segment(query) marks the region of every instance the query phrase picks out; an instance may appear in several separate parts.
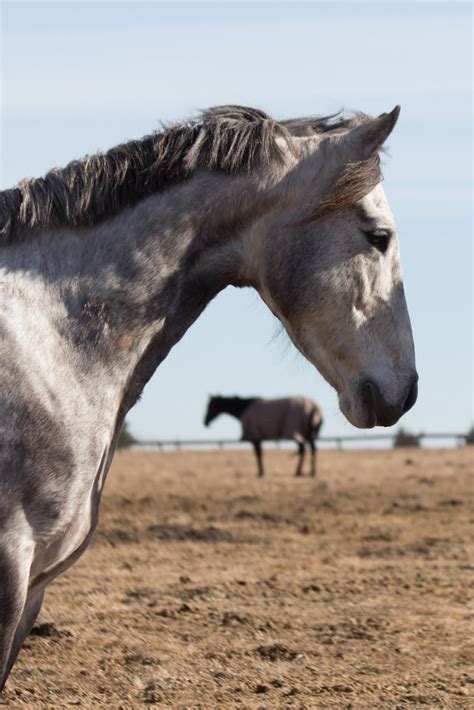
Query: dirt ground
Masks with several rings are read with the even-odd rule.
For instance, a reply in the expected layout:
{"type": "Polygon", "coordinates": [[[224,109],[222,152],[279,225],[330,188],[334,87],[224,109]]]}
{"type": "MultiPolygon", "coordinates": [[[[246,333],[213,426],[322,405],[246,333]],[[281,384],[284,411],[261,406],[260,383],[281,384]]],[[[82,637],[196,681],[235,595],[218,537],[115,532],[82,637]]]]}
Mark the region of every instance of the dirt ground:
{"type": "Polygon", "coordinates": [[[267,453],[268,477],[257,480],[252,451],[159,453],[126,452],[117,454],[104,493],[100,526],[91,548],[69,571],[50,586],[35,633],[29,637],[0,700],[0,706],[18,708],[104,707],[118,709],[158,706],[176,708],[474,708],[474,657],[473,450],[464,448],[453,450],[406,450],[375,452],[321,452],[318,479],[292,477],[295,459],[287,450],[267,453]]]}

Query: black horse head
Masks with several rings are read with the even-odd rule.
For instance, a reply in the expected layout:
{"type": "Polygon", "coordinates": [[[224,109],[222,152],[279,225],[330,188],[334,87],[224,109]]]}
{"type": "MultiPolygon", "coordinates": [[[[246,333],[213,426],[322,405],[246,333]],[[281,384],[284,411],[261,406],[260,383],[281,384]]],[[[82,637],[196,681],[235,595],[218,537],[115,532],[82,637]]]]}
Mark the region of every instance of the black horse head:
{"type": "Polygon", "coordinates": [[[218,416],[222,413],[225,413],[240,419],[243,412],[249,405],[257,399],[256,397],[248,398],[243,398],[235,396],[231,397],[215,396],[210,396],[208,403],[207,411],[204,420],[205,427],[207,426],[218,416]]]}
{"type": "Polygon", "coordinates": [[[206,427],[223,411],[221,408],[221,403],[220,401],[222,398],[218,396],[210,396],[209,399],[206,414],[204,419],[204,423],[206,427]]]}

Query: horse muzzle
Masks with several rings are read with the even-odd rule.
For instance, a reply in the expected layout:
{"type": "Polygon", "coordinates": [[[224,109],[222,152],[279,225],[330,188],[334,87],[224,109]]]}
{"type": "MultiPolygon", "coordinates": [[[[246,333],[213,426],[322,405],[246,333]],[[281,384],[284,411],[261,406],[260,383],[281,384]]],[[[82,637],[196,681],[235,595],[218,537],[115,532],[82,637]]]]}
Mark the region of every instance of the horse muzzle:
{"type": "Polygon", "coordinates": [[[398,403],[394,404],[387,402],[379,385],[373,381],[369,379],[364,380],[359,386],[359,397],[369,426],[381,426],[388,427],[396,424],[403,415],[411,409],[417,400],[418,388],[418,375],[416,374],[411,377],[408,385],[398,403]]]}
{"type": "Polygon", "coordinates": [[[343,395],[339,397],[341,410],[350,422],[358,428],[371,428],[377,426],[390,427],[397,423],[402,416],[411,409],[417,400],[418,388],[418,375],[415,373],[408,378],[408,383],[396,401],[388,401],[381,386],[373,380],[367,377],[360,380],[352,391],[352,396],[348,397],[343,395]]]}

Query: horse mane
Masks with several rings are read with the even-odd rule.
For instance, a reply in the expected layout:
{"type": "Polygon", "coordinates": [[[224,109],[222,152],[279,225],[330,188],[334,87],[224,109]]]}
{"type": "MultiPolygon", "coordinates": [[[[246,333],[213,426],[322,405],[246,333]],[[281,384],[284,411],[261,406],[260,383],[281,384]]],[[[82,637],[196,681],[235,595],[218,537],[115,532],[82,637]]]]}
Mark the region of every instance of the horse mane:
{"type": "MultiPolygon", "coordinates": [[[[162,131],[114,147],[107,151],[73,161],[64,168],[51,169],[44,177],[23,180],[17,187],[0,192],[0,242],[13,242],[24,228],[56,227],[61,226],[82,227],[91,226],[115,215],[123,208],[133,206],[146,197],[187,179],[199,168],[233,174],[250,172],[261,166],[284,161],[284,145],[292,149],[292,136],[306,136],[344,130],[368,120],[368,116],[358,114],[346,119],[337,114],[325,117],[308,117],[278,122],[259,109],[231,105],[217,107],[204,111],[196,119],[163,127],[162,131]]],[[[327,205],[334,209],[354,196],[354,192],[366,194],[381,179],[379,170],[364,171],[363,166],[371,161],[355,164],[350,175],[350,191],[341,182],[331,191],[332,201],[327,205]]]]}

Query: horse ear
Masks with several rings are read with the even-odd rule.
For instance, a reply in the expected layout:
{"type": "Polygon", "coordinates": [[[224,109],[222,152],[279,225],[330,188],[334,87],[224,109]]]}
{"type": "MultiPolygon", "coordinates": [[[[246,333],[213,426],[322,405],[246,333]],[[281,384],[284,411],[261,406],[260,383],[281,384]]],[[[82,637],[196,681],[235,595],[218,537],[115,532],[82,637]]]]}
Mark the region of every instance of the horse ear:
{"type": "Polygon", "coordinates": [[[373,119],[371,119],[345,133],[338,143],[338,147],[343,148],[347,162],[366,160],[370,158],[375,152],[379,150],[392,131],[398,119],[400,111],[400,106],[398,105],[389,113],[384,113],[373,119]]]}

